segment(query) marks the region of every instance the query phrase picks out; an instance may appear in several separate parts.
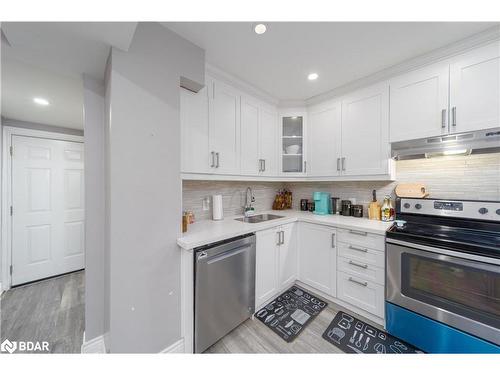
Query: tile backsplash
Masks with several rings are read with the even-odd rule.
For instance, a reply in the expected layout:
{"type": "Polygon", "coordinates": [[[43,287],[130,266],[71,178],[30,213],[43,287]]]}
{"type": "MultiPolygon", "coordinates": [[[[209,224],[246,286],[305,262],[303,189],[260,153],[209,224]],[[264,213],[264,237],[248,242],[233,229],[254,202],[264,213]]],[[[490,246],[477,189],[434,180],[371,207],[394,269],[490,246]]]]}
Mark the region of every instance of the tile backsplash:
{"type": "Polygon", "coordinates": [[[397,181],[321,182],[295,182],[283,183],[204,181],[183,181],[183,210],[192,210],[198,220],[211,219],[211,209],[207,211],[202,211],[202,201],[204,197],[219,194],[223,195],[224,214],[227,216],[241,214],[245,201],[245,191],[247,186],[252,187],[256,201],[254,205],[257,211],[267,210],[271,209],[276,191],[285,187],[293,192],[293,207],[298,209],[301,198],[311,198],[314,191],[325,191],[343,199],[355,198],[357,204],[365,205],[364,214],[367,215],[367,206],[371,199],[371,190],[376,189],[379,202],[382,202],[384,195],[393,194],[395,186],[402,182],[412,182],[425,184],[431,197],[457,199],[500,200],[500,153],[464,156],[452,156],[439,158],[398,161],[396,165],[397,181]]]}

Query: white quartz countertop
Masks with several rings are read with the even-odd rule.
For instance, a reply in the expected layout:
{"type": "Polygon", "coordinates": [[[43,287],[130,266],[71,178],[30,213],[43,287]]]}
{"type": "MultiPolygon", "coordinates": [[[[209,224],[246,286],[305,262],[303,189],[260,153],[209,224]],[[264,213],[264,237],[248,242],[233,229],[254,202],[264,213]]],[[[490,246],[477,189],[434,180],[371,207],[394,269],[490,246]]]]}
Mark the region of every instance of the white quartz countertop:
{"type": "Polygon", "coordinates": [[[298,221],[325,225],[340,228],[358,230],[381,235],[384,235],[387,229],[391,227],[392,223],[366,219],[336,215],[318,215],[308,212],[289,210],[282,211],[271,211],[259,212],[255,214],[271,213],[276,215],[283,216],[283,218],[257,223],[247,223],[235,220],[243,215],[228,217],[221,221],[205,220],[189,225],[188,230],[182,237],[178,238],[177,242],[180,247],[184,249],[191,249],[230,238],[275,227],[280,225],[298,221]]]}

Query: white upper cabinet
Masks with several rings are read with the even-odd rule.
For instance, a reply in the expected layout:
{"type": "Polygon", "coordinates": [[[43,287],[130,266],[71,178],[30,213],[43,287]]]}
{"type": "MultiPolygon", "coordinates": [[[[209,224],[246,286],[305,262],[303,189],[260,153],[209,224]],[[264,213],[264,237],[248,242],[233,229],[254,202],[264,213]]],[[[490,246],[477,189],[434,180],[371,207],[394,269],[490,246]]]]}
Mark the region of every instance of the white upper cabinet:
{"type": "Polygon", "coordinates": [[[341,141],[341,103],[337,102],[318,109],[314,109],[308,113],[308,148],[309,152],[308,161],[308,176],[319,177],[340,175],[341,141]]]}
{"type": "Polygon", "coordinates": [[[448,133],[448,103],[449,69],[448,64],[438,64],[409,73],[391,80],[390,85],[390,141],[395,142],[441,135],[448,133]]]}
{"type": "Polygon", "coordinates": [[[281,167],[280,174],[290,176],[303,176],[307,173],[306,146],[306,114],[302,112],[289,112],[280,116],[280,153],[281,167]]]}
{"type": "Polygon", "coordinates": [[[241,158],[241,174],[246,175],[258,175],[262,169],[262,163],[259,157],[259,108],[258,104],[251,101],[244,97],[241,98],[241,138],[240,142],[241,158]]]}
{"type": "Polygon", "coordinates": [[[213,164],[214,173],[221,174],[229,174],[236,175],[240,173],[240,151],[239,147],[240,133],[240,96],[238,92],[229,86],[219,81],[208,80],[211,82],[208,89],[213,91],[209,95],[209,149],[213,160],[213,164]]]}
{"type": "Polygon", "coordinates": [[[181,88],[180,97],[181,131],[181,171],[184,173],[210,173],[210,156],[208,140],[209,135],[208,106],[208,91],[206,87],[196,93],[181,88]]]}
{"type": "Polygon", "coordinates": [[[456,57],[450,65],[450,132],[453,133],[487,129],[500,126],[500,118],[499,113],[500,109],[500,42],[496,42],[456,57]]]}
{"type": "Polygon", "coordinates": [[[267,176],[278,176],[278,162],[277,164],[278,146],[277,138],[278,130],[278,115],[276,111],[263,107],[260,112],[259,131],[259,156],[260,175],[267,176]]]}
{"type": "Polygon", "coordinates": [[[389,167],[389,153],[389,86],[385,82],[355,92],[345,97],[342,101],[342,156],[340,162],[343,175],[370,175],[387,174],[389,167]]]}

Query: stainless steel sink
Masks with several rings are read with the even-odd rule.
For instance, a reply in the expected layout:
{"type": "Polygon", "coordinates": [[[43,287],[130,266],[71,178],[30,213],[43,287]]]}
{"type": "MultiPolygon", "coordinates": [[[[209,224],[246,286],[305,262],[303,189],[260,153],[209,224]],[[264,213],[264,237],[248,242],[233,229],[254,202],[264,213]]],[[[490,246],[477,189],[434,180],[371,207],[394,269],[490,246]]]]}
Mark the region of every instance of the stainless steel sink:
{"type": "Polygon", "coordinates": [[[283,218],[283,216],[276,215],[272,214],[261,214],[257,215],[253,215],[248,217],[244,217],[235,219],[235,220],[247,223],[258,223],[266,221],[278,219],[283,218]]]}

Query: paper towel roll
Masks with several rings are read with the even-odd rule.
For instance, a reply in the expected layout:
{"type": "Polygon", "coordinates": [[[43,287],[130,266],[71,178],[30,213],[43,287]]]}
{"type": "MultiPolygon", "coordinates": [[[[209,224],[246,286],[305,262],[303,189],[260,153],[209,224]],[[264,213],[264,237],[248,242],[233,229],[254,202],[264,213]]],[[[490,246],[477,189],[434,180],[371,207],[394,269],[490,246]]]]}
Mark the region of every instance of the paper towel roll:
{"type": "Polygon", "coordinates": [[[213,195],[212,198],[212,202],[213,220],[223,220],[223,208],[222,195],[213,195]]]}

